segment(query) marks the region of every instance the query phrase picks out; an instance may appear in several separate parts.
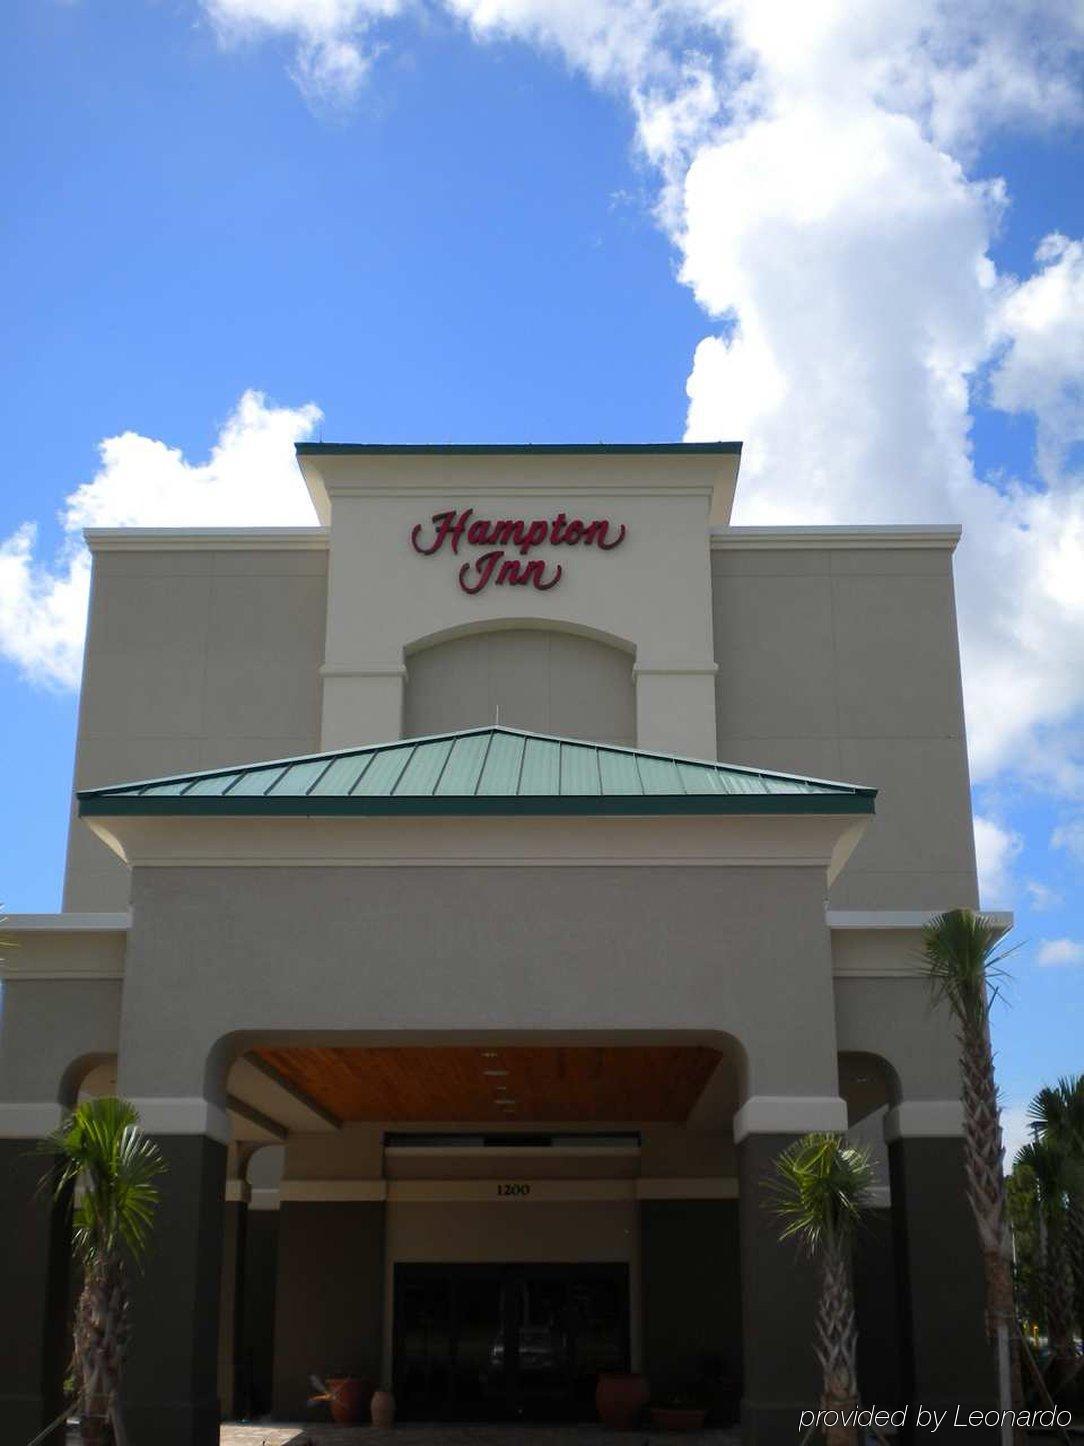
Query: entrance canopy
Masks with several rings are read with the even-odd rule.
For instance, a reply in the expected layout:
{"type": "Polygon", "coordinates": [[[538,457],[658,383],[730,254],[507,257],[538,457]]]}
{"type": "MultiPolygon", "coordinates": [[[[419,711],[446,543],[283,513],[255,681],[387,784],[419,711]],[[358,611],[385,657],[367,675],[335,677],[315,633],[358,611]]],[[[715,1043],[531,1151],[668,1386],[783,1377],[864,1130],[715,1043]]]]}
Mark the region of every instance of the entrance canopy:
{"type": "Polygon", "coordinates": [[[494,725],[447,734],[80,791],[79,811],[82,816],[364,816],[788,814],[872,814],[876,789],[526,732],[494,725]]]}

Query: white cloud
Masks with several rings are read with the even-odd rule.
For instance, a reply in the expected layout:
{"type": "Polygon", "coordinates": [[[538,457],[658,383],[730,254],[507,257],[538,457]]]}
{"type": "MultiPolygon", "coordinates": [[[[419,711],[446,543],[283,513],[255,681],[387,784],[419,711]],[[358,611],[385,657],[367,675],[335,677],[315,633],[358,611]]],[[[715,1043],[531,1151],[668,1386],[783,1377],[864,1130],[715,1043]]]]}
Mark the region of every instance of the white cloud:
{"type": "Polygon", "coordinates": [[[1040,881],[1034,880],[1027,880],[1024,886],[1029,899],[1030,907],[1037,912],[1045,912],[1058,907],[1063,903],[1063,898],[1057,891],[1040,881]]]}
{"type": "Polygon", "coordinates": [[[1029,1123],[1028,1107],[1025,1103],[1015,1105],[1003,1105],[1000,1111],[1000,1116],[1005,1164],[1007,1169],[1011,1169],[1019,1150],[1033,1138],[1029,1123]]]}
{"type": "Polygon", "coordinates": [[[1051,838],[1051,843],[1053,847],[1065,850],[1078,860],[1084,864],[1084,818],[1057,827],[1053,832],[1051,838]]]}
{"type": "Polygon", "coordinates": [[[197,526],[312,525],[316,518],[294,461],[293,443],[308,435],[322,415],[312,404],[292,409],[270,406],[262,393],[247,391],[227,419],[206,463],[190,463],[180,450],[130,431],[100,443],[101,464],[93,479],[68,495],[61,517],[66,537],[54,560],[36,557],[37,528],[26,523],[0,545],[0,654],[12,660],[31,681],[64,688],[78,687],[90,573],[89,558],[80,536],[82,527],[123,526],[197,526]]]}
{"type": "Polygon", "coordinates": [[[392,16],[400,9],[399,0],[199,0],[224,45],[278,38],[290,41],[295,48],[290,73],[308,102],[316,107],[344,105],[354,100],[369,69],[374,49],[369,33],[374,22],[392,16]]]}
{"type": "Polygon", "coordinates": [[[1043,941],[1036,956],[1038,965],[1045,967],[1060,967],[1084,964],[1084,943],[1065,938],[1043,941]]]}
{"type": "MultiPolygon", "coordinates": [[[[981,781],[1008,769],[1084,797],[1084,483],[1074,459],[1084,424],[1079,378],[1084,347],[1084,244],[1058,234],[1044,239],[1029,277],[998,276],[990,249],[1010,202],[1000,180],[974,174],[982,142],[1004,127],[1063,128],[1081,121],[1084,11],[1076,0],[992,6],[985,0],[869,0],[861,6],[793,0],[427,0],[456,16],[482,41],[518,40],[561,55],[593,81],[626,97],[640,148],[660,175],[660,218],[680,253],[682,279],[716,323],[691,360],[688,438],[740,437],[747,443],[736,520],[747,522],[963,521],[966,534],[956,562],[972,772],[981,781]],[[974,409],[985,403],[1036,420],[1036,477],[987,479],[975,475],[969,439],[974,409]]],[[[293,72],[306,93],[347,99],[357,90],[372,51],[374,25],[423,6],[423,0],[199,0],[224,43],[280,39],[294,48],[293,72]]]]}
{"type": "Polygon", "coordinates": [[[1001,906],[1011,897],[1014,889],[1011,873],[1013,861],[1022,849],[1023,841],[1019,834],[1000,825],[991,819],[977,815],[973,818],[980,900],[985,908],[995,908],[1001,906]]]}
{"type": "Polygon", "coordinates": [[[1009,345],[992,376],[992,395],[997,407],[1011,413],[1029,413],[1038,419],[1038,464],[1045,482],[1052,486],[1080,481],[1081,468],[1065,468],[1070,451],[1084,436],[1084,245],[1056,232],[1044,239],[1035,256],[1040,268],[1030,279],[1010,290],[999,317],[1009,345]]]}
{"type": "Polygon", "coordinates": [[[26,678],[36,683],[64,688],[79,687],[82,651],[90,577],[89,556],[85,549],[69,541],[51,565],[36,561],[34,554],[37,536],[37,526],[27,522],[0,545],[0,654],[14,662],[26,678]]]}
{"type": "Polygon", "coordinates": [[[633,111],[640,147],[662,176],[659,215],[681,255],[681,277],[719,328],[697,347],[689,380],[688,438],[740,437],[747,443],[735,520],[746,522],[964,522],[957,574],[972,769],[979,781],[1011,768],[1063,791],[1084,792],[1084,765],[1075,723],[1084,708],[1084,485],[1071,457],[1082,431],[1080,378],[1084,331],[1084,246],[1057,234],[1042,242],[1030,277],[998,276],[989,249],[1010,203],[1002,181],[969,173],[982,140],[1002,127],[1065,127],[1084,116],[1078,72],[1084,49],[1084,10],[1072,0],[991,7],[982,0],[872,0],[859,7],[794,0],[444,0],[482,39],[517,39],[561,53],[595,83],[623,91],[633,111]],[[977,477],[969,444],[974,407],[986,395],[995,406],[1036,419],[1038,480],[977,477]]]}

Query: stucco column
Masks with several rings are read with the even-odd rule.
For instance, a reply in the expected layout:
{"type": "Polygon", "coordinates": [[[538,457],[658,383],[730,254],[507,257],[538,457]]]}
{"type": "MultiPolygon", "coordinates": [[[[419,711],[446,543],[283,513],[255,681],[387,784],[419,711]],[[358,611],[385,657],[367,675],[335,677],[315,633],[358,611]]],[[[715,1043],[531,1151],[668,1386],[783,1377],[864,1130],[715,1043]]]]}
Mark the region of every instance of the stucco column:
{"type": "MultiPolygon", "coordinates": [[[[901,1377],[905,1399],[913,1404],[910,1414],[914,1439],[927,1439],[933,1431],[916,1423],[917,1406],[948,1412],[947,1428],[957,1407],[992,1409],[998,1402],[992,1350],[985,1336],[983,1268],[976,1227],[966,1198],[962,1148],[962,1112],[959,1100],[906,1102],[887,1112],[884,1135],[888,1144],[901,1319],[902,1366],[901,1377]]],[[[996,1439],[997,1431],[980,1431],[976,1439],[996,1439]]]]}
{"type": "Polygon", "coordinates": [[[742,1432],[746,1446],[793,1446],[800,1434],[798,1423],[801,1410],[816,1406],[820,1395],[819,1374],[813,1351],[813,1333],[816,1298],[816,1273],[793,1242],[780,1242],[780,1223],[773,1213],[767,1190],[777,1156],[808,1130],[846,1129],[846,1106],[840,1098],[752,1096],[734,1116],[734,1134],[738,1158],[744,1384],[742,1407],[742,1432]]]}
{"type": "MultiPolygon", "coordinates": [[[[61,1110],[57,1103],[0,1104],[0,1277],[3,1281],[3,1302],[0,1311],[0,1419],[3,1441],[28,1442],[61,1412],[66,1356],[70,1247],[70,1209],[54,1202],[48,1186],[41,1184],[49,1169],[48,1159],[36,1151],[36,1143],[60,1122],[61,1110]]],[[[64,1434],[62,1426],[47,1438],[48,1446],[59,1446],[64,1434]]]]}
{"type": "Polygon", "coordinates": [[[228,1121],[221,1110],[202,1099],[136,1099],[145,1131],[154,1138],[168,1167],[158,1182],[161,1197],[152,1240],[143,1269],[132,1278],[132,1337],[125,1379],[125,1410],[132,1446],[218,1446],[220,1414],[217,1381],[228,1121]]]}

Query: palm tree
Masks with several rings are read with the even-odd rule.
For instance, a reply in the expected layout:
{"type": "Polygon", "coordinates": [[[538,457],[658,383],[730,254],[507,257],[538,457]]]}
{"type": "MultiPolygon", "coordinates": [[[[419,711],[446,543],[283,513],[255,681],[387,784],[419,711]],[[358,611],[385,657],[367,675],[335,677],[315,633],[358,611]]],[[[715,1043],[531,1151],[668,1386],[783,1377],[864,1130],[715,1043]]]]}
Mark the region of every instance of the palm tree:
{"type": "MultiPolygon", "coordinates": [[[[839,1134],[819,1131],[798,1139],[777,1158],[772,1189],[775,1211],[784,1224],[781,1239],[796,1238],[818,1264],[820,1280],[815,1331],[815,1353],[823,1374],[823,1409],[841,1412],[856,1408],[858,1391],[856,1368],[857,1329],[851,1274],[851,1244],[873,1176],[868,1154],[839,1134]]],[[[825,1428],[829,1445],[852,1446],[856,1439],[855,1427],[839,1424],[825,1428]]]]}
{"type": "Polygon", "coordinates": [[[1029,1111],[1030,1124],[1036,1139],[1055,1141],[1064,1155],[1068,1174],[1066,1182],[1067,1206],[1066,1228],[1068,1253],[1073,1284],[1073,1308],[1078,1328],[1084,1335],[1084,1073],[1073,1077],[1062,1077],[1055,1086],[1042,1088],[1032,1101],[1029,1111]]]}
{"type": "MultiPolygon", "coordinates": [[[[988,1015],[1002,975],[1000,964],[1009,951],[997,952],[1002,930],[991,918],[967,909],[957,909],[935,917],[924,927],[922,961],[936,1001],[947,1004],[955,1023],[960,1055],[964,1125],[963,1144],[966,1188],[984,1259],[987,1330],[996,1345],[1001,1411],[1018,1411],[1024,1407],[1013,1293],[1011,1245],[1007,1213],[999,1109],[988,1015]]],[[[1003,1441],[1011,1432],[1002,1426],[1003,1441]]]]}
{"type": "Polygon", "coordinates": [[[1067,1199],[1071,1170],[1070,1158],[1055,1136],[1047,1135],[1033,1140],[1018,1151],[1017,1162],[1030,1168],[1036,1183],[1043,1235],[1043,1293],[1054,1389],[1072,1375],[1076,1354],[1072,1331],[1072,1285],[1067,1232],[1067,1199]]]}
{"type": "Polygon", "coordinates": [[[127,1275],[128,1261],[138,1262],[145,1251],[159,1196],[153,1180],[165,1167],[156,1145],[140,1131],[136,1110],[124,1100],[104,1096],[81,1103],[42,1144],[41,1149],[56,1157],[55,1175],[49,1175],[58,1196],[76,1188],[77,1200],[73,1217],[73,1246],[82,1267],[83,1283],[75,1314],[73,1363],[83,1440],[105,1442],[112,1436],[122,1446],[125,1439],[120,1410],[120,1388],[129,1329],[127,1275]]]}

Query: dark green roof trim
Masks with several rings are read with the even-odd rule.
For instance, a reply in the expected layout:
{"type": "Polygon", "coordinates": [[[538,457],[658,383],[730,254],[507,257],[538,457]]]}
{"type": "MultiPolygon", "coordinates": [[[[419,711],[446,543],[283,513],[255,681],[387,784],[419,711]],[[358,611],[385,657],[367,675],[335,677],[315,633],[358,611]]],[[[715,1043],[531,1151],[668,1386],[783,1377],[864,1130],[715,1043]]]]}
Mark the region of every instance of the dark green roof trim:
{"type": "Polygon", "coordinates": [[[120,796],[80,799],[80,816],[351,816],[366,817],[427,816],[620,816],[763,814],[774,815],[872,814],[873,799],[860,795],[760,796],[722,796],[654,795],[630,798],[617,796],[419,797],[360,798],[356,797],[313,798],[306,796],[248,799],[224,797],[160,797],[120,796]]]}
{"type": "Polygon", "coordinates": [[[576,455],[590,454],[647,455],[719,454],[740,456],[743,443],[731,441],[691,443],[636,443],[628,444],[606,443],[540,444],[405,444],[303,443],[294,444],[297,456],[450,454],[455,455],[511,455],[515,454],[576,455]]]}
{"type": "Polygon", "coordinates": [[[496,726],[82,791],[77,794],[81,816],[478,816],[804,814],[872,814],[875,789],[520,731],[496,726]]]}

